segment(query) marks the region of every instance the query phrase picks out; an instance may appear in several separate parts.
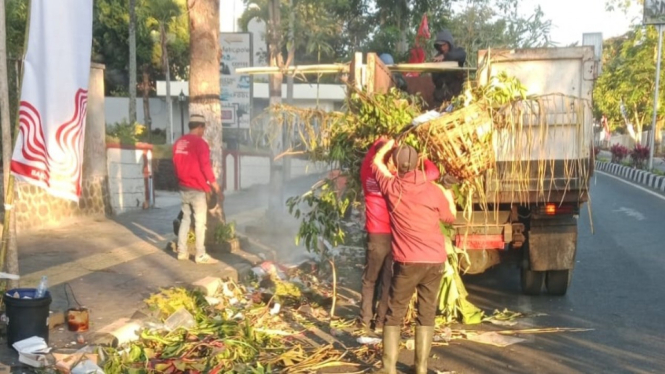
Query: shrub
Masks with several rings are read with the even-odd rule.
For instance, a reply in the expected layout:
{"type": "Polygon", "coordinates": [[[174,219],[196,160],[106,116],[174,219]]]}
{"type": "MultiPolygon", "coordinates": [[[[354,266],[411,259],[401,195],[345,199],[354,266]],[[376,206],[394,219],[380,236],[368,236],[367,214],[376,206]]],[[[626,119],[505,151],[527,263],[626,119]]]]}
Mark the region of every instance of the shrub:
{"type": "Polygon", "coordinates": [[[145,132],[145,127],[137,123],[133,124],[128,123],[126,120],[124,120],[107,127],[106,133],[108,137],[110,137],[109,141],[118,141],[120,144],[133,145],[137,143],[139,136],[145,132]]]}
{"type": "Polygon", "coordinates": [[[628,156],[629,152],[628,148],[619,144],[614,144],[610,149],[612,156],[611,162],[614,163],[621,163],[621,162],[624,158],[628,156]]]}
{"type": "Polygon", "coordinates": [[[630,158],[631,156],[633,166],[639,169],[644,169],[645,164],[646,160],[648,160],[650,152],[650,148],[647,146],[643,146],[637,143],[634,148],[630,153],[630,158]]]}

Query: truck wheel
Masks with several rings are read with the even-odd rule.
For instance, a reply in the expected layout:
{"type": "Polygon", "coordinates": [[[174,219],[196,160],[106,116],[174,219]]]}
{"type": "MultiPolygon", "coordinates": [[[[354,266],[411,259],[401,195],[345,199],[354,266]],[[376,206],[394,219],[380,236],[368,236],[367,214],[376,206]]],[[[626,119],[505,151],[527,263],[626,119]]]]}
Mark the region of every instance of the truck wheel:
{"type": "Polygon", "coordinates": [[[564,296],[567,292],[567,290],[570,284],[572,276],[572,270],[552,270],[547,272],[546,281],[546,285],[548,293],[552,295],[559,296],[564,296]]]}
{"type": "Polygon", "coordinates": [[[539,271],[534,271],[524,268],[522,268],[520,273],[521,277],[521,288],[523,293],[527,295],[538,295],[541,293],[546,273],[539,271]]]}

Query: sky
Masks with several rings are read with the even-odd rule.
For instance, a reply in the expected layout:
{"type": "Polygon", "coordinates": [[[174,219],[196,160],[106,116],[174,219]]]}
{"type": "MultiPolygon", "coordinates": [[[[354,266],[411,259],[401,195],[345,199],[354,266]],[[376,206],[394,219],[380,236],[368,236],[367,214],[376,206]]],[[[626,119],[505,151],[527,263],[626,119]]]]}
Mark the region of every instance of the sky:
{"type": "MultiPolygon", "coordinates": [[[[631,18],[641,17],[641,9],[633,9],[630,16],[619,12],[609,13],[605,11],[605,0],[522,0],[521,8],[528,12],[540,5],[546,17],[552,20],[553,26],[551,32],[552,40],[560,45],[566,45],[576,42],[581,42],[583,33],[594,32],[602,32],[605,39],[623,34],[627,31],[631,23],[631,18]]],[[[242,0],[220,0],[220,18],[221,32],[234,32],[235,18],[242,14],[244,7],[242,0]]]]}

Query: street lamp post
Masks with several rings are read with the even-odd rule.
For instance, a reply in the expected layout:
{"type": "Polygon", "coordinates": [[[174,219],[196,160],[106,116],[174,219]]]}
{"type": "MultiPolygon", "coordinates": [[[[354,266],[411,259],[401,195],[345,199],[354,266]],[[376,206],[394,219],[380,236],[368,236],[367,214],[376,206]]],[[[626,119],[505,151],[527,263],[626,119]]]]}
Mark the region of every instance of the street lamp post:
{"type": "Polygon", "coordinates": [[[184,124],[184,111],[183,106],[184,108],[184,102],[186,101],[186,97],[183,92],[182,89],[178,97],[180,107],[181,127],[181,136],[185,135],[184,124]]]}

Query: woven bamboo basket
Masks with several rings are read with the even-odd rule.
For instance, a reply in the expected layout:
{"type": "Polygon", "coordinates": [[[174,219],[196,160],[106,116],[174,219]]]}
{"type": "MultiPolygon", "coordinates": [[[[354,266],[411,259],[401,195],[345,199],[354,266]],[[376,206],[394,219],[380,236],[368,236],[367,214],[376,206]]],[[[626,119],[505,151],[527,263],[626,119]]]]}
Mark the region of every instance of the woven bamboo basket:
{"type": "Polygon", "coordinates": [[[492,142],[492,119],[488,110],[483,105],[473,104],[469,106],[444,115],[440,117],[415,127],[415,133],[420,143],[425,146],[428,156],[432,161],[442,163],[445,167],[445,172],[464,180],[475,178],[494,166],[495,158],[492,142]]]}

